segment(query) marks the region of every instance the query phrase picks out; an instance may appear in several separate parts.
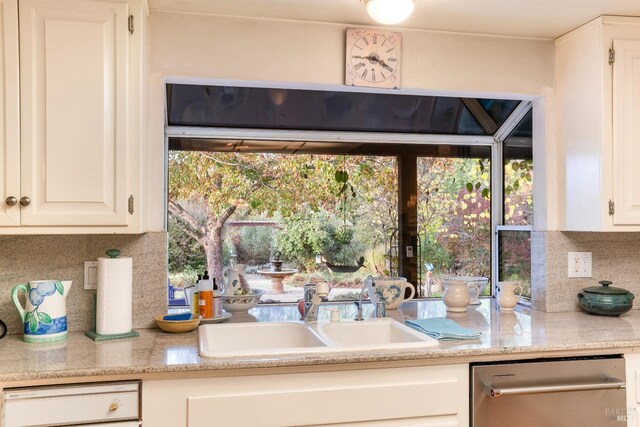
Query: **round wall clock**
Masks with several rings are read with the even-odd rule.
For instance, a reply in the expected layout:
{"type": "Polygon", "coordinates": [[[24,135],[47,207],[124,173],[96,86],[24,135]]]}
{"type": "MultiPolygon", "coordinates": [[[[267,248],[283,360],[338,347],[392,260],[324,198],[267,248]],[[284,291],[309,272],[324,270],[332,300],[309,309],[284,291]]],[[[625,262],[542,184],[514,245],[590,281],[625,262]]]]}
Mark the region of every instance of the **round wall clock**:
{"type": "Polygon", "coordinates": [[[401,34],[396,32],[388,32],[371,29],[362,29],[353,28],[347,29],[346,40],[346,62],[345,85],[383,88],[400,88],[401,34]]]}

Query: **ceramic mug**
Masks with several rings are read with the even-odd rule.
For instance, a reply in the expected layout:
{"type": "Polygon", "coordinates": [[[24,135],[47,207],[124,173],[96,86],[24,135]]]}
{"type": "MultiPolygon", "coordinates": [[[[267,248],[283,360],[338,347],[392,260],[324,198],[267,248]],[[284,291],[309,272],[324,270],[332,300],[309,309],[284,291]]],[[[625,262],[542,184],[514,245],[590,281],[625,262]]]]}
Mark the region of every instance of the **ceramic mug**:
{"type": "Polygon", "coordinates": [[[413,285],[407,282],[406,278],[402,277],[376,277],[368,276],[365,280],[367,291],[371,301],[374,306],[379,302],[385,303],[385,309],[390,310],[396,309],[407,299],[412,299],[415,294],[415,289],[413,285]],[[411,291],[410,297],[405,298],[405,291],[408,287],[411,291]]]}
{"type": "Polygon", "coordinates": [[[518,282],[513,282],[508,281],[504,282],[499,282],[498,287],[498,294],[497,303],[501,310],[506,311],[513,311],[518,303],[523,290],[522,286],[518,285],[518,282]],[[519,292],[515,292],[518,290],[519,288],[519,292]]]}

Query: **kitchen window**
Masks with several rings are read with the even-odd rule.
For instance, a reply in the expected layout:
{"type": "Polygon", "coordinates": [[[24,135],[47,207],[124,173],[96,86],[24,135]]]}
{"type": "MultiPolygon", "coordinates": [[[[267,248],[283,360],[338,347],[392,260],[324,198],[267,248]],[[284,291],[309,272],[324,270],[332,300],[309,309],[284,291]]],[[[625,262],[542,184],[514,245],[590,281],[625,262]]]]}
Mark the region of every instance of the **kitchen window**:
{"type": "Polygon", "coordinates": [[[533,172],[532,121],[532,111],[529,110],[502,144],[503,212],[502,223],[496,226],[497,261],[498,281],[517,281],[523,287],[522,296],[528,301],[531,297],[531,233],[533,222],[533,172]]]}
{"type": "MultiPolygon", "coordinates": [[[[442,278],[447,275],[492,276],[492,271],[499,271],[501,279],[523,253],[509,249],[507,243],[516,240],[499,227],[530,227],[531,158],[526,156],[526,131],[531,129],[530,102],[373,93],[251,87],[168,84],[167,88],[168,200],[168,226],[170,238],[170,293],[178,303],[181,288],[194,282],[197,270],[211,269],[221,281],[222,267],[231,263],[248,264],[246,277],[252,286],[269,287],[269,278],[259,274],[275,258],[284,258],[286,268],[297,270],[284,280],[284,293],[271,292],[262,299],[272,302],[295,302],[301,295],[301,285],[307,281],[328,280],[333,284],[332,299],[355,299],[366,274],[401,274],[417,286],[417,297],[438,297],[442,278]],[[344,274],[331,267],[362,266],[356,273],[344,274]],[[215,238],[202,239],[203,231],[215,238]],[[502,204],[496,216],[497,199],[502,204]],[[504,140],[494,138],[502,132],[504,140]]],[[[527,274],[524,267],[508,277],[519,279],[527,274]]],[[[520,238],[520,247],[529,243],[520,238]]]]}

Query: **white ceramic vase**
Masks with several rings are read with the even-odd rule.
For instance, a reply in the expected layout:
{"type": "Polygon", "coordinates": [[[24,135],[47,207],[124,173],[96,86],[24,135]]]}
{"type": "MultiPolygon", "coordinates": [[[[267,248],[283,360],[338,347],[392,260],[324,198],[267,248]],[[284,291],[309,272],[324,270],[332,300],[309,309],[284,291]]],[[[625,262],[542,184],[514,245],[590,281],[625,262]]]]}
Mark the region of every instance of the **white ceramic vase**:
{"type": "Polygon", "coordinates": [[[244,273],[245,267],[246,269],[246,264],[236,264],[232,267],[226,267],[223,269],[224,291],[224,295],[231,296],[235,296],[235,291],[240,288],[240,274],[244,273]]]}
{"type": "Polygon", "coordinates": [[[498,289],[498,296],[497,301],[498,305],[502,311],[513,311],[519,301],[521,295],[524,289],[516,282],[512,282],[508,281],[506,282],[499,282],[498,289]]]}
{"type": "Polygon", "coordinates": [[[464,280],[447,280],[443,282],[444,289],[443,300],[448,312],[466,312],[471,299],[469,289],[475,287],[476,295],[480,294],[477,286],[464,280]]]}

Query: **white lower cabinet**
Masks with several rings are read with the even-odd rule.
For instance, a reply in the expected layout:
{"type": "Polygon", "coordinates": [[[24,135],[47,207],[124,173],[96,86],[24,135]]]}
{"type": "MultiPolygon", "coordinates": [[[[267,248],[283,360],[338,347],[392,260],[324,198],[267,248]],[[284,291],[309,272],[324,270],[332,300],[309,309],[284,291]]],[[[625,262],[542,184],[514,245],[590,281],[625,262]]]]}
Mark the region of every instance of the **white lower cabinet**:
{"type": "Polygon", "coordinates": [[[140,425],[140,381],[125,381],[123,382],[109,382],[33,387],[11,388],[6,389],[1,393],[0,416],[0,426],[9,427],[64,426],[70,425],[89,427],[93,426],[110,427],[131,427],[140,425]]]}
{"type": "Polygon", "coordinates": [[[143,382],[143,416],[144,426],[201,427],[215,425],[266,427],[339,425],[360,426],[398,426],[451,427],[468,425],[469,391],[469,369],[467,364],[438,366],[376,369],[314,373],[284,374],[196,379],[149,381],[143,382]]]}

